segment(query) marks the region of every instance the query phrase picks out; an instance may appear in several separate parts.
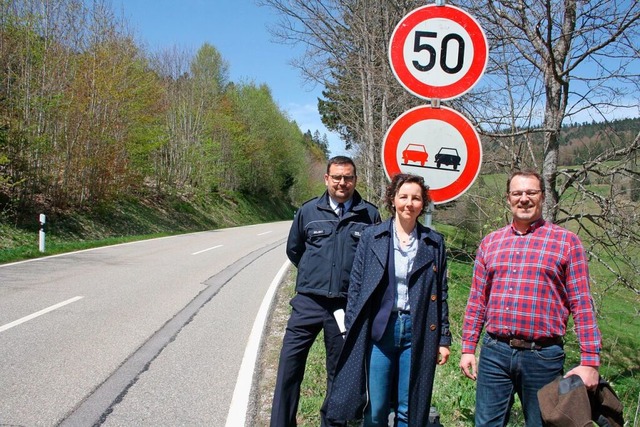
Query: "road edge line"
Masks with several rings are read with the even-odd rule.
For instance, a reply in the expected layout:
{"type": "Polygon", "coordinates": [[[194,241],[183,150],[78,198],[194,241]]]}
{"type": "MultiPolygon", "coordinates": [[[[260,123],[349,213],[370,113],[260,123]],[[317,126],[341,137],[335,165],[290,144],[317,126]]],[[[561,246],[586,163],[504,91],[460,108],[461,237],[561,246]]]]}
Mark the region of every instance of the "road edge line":
{"type": "Polygon", "coordinates": [[[245,426],[246,422],[246,417],[250,399],[257,359],[267,318],[269,314],[273,299],[277,288],[291,265],[290,260],[286,260],[274,278],[265,295],[255,319],[251,333],[249,337],[239,372],[230,406],[225,425],[225,427],[230,427],[245,426]]]}

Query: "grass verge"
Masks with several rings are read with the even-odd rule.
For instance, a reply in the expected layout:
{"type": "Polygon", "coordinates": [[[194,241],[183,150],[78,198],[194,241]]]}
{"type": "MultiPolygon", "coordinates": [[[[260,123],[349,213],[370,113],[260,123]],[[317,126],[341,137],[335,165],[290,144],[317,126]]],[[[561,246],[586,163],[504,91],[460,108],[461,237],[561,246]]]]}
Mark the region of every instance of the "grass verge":
{"type": "MultiPolygon", "coordinates": [[[[598,303],[598,322],[603,335],[603,346],[601,375],[610,382],[624,405],[625,426],[639,426],[640,394],[640,321],[637,310],[637,297],[624,289],[614,291],[607,292],[598,303]]],[[[437,368],[432,405],[437,407],[443,425],[449,427],[468,427],[474,425],[475,383],[463,377],[458,367],[461,351],[460,345],[462,321],[472,275],[472,264],[449,261],[449,298],[450,318],[454,341],[449,362],[437,368]]],[[[260,427],[269,425],[269,415],[280,347],[289,313],[288,301],[294,295],[295,268],[290,273],[279,288],[260,357],[261,363],[256,381],[256,410],[251,424],[260,427]]],[[[325,392],[324,344],[320,334],[311,350],[302,386],[300,404],[298,412],[298,427],[315,427],[319,425],[319,412],[325,392]]],[[[575,335],[570,333],[566,336],[567,369],[579,363],[579,351],[575,335]]],[[[524,426],[524,420],[520,404],[516,398],[509,426],[524,426]]]]}
{"type": "Polygon", "coordinates": [[[179,198],[130,198],[118,200],[106,205],[65,212],[44,212],[47,216],[45,227],[45,253],[39,252],[39,214],[34,212],[11,215],[0,212],[0,263],[5,263],[78,250],[170,235],[290,219],[294,211],[292,207],[274,199],[262,200],[239,194],[220,194],[213,197],[190,200],[179,198]]]}

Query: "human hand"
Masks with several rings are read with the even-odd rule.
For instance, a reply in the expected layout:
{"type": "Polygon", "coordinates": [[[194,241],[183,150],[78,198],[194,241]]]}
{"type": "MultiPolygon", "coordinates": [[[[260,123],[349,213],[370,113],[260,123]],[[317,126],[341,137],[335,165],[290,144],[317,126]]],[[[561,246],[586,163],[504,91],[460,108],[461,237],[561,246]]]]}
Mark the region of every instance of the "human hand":
{"type": "Polygon", "coordinates": [[[439,355],[438,360],[438,365],[444,365],[448,360],[450,353],[450,348],[447,346],[440,346],[438,351],[439,355]]]}
{"type": "Polygon", "coordinates": [[[460,363],[460,367],[464,375],[468,378],[475,381],[477,377],[477,370],[475,354],[469,353],[464,353],[461,357],[460,363]]]}
{"type": "Polygon", "coordinates": [[[599,381],[599,373],[597,367],[580,365],[572,369],[565,374],[564,377],[565,378],[571,375],[578,375],[582,380],[584,384],[588,390],[594,390],[597,388],[599,381]]]}

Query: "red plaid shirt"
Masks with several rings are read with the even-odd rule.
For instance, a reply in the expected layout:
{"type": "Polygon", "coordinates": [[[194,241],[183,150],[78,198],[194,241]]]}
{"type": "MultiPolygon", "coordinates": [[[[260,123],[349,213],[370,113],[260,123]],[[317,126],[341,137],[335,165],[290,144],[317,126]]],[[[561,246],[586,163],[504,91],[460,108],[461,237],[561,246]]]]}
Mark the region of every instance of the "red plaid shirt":
{"type": "Polygon", "coordinates": [[[462,353],[474,353],[483,327],[490,333],[502,336],[512,336],[529,340],[565,336],[569,313],[573,317],[580,348],[582,365],[599,366],[600,362],[601,336],[596,321],[594,308],[590,293],[588,266],[581,241],[574,233],[542,219],[532,224],[526,234],[520,234],[511,226],[507,226],[486,236],[481,243],[475,260],[474,275],[463,324],[462,353]]]}

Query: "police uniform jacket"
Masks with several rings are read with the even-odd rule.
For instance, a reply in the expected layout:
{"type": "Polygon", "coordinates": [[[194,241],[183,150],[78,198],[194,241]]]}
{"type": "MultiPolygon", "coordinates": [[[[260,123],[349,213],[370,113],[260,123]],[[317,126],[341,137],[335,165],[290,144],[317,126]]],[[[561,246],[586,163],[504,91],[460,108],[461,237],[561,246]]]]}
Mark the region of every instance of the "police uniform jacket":
{"type": "Polygon", "coordinates": [[[357,245],[363,230],[366,226],[382,221],[376,207],[363,199],[356,190],[353,195],[351,207],[340,220],[330,205],[328,192],[326,190],[322,196],[312,199],[301,206],[295,215],[288,239],[286,249],[287,256],[298,269],[296,291],[300,293],[334,298],[339,297],[346,298],[350,272],[352,267],[357,245]]]}

